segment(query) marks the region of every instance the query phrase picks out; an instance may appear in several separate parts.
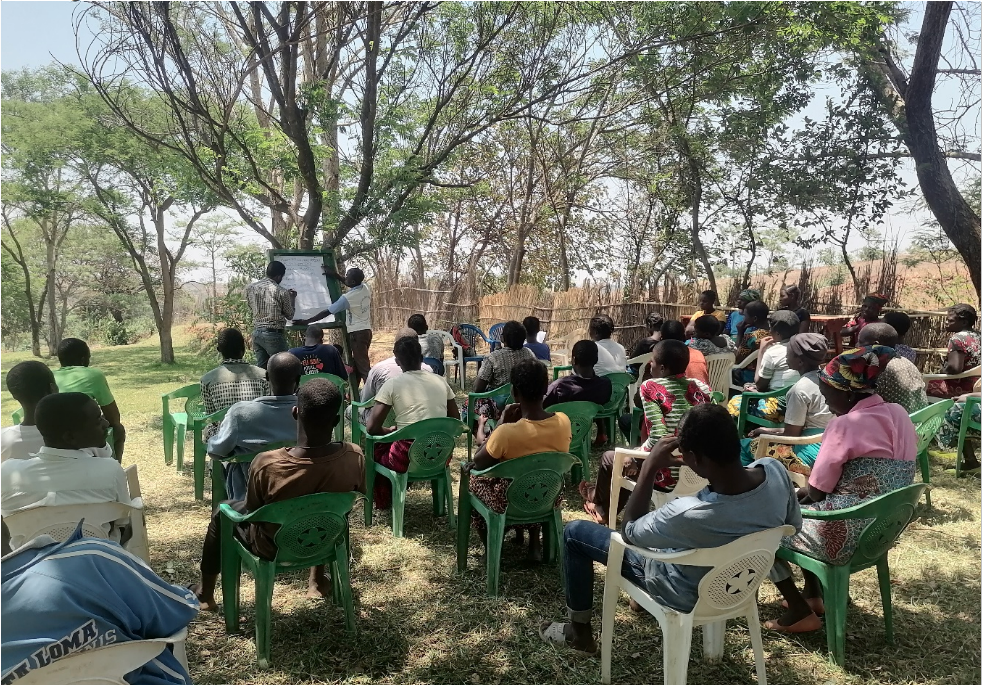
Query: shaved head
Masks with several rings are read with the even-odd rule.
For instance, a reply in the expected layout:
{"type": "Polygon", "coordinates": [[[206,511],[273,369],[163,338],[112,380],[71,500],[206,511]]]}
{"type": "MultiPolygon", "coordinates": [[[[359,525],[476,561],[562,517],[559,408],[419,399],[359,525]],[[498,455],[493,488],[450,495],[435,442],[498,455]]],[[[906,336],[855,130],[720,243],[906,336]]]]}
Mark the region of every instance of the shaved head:
{"type": "Polygon", "coordinates": [[[303,370],[300,360],[290,352],[281,352],[270,357],[267,366],[267,377],[273,395],[292,395],[296,393],[303,370]]]}
{"type": "Polygon", "coordinates": [[[893,348],[899,343],[899,337],[897,331],[891,325],[881,322],[867,324],[862,330],[858,336],[857,345],[864,346],[881,345],[893,348]]]}

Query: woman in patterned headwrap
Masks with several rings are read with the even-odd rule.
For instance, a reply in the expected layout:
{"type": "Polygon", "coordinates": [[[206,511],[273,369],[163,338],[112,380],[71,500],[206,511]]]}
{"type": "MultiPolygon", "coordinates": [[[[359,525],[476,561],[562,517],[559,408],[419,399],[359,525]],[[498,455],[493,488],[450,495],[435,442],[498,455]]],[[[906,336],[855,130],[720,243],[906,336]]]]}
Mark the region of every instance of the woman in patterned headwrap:
{"type": "Polygon", "coordinates": [[[761,299],[761,293],[757,290],[748,288],[740,292],[735,303],[737,310],[729,313],[724,324],[723,332],[735,338],[738,334],[737,326],[744,320],[744,309],[747,304],[753,301],[757,301],[761,299]]]}
{"type": "MultiPolygon", "coordinates": [[[[895,354],[893,348],[874,346],[851,350],[835,358],[819,374],[820,390],[835,418],[828,423],[819,453],[810,475],[807,488],[799,489],[799,499],[806,508],[824,511],[844,509],[912,483],[915,470],[917,436],[908,414],[898,405],[884,402],[875,392],[876,378],[895,354]]],[[[847,564],[854,552],[867,520],[822,521],[806,518],[798,534],[782,541],[783,546],[833,565],[847,564]]],[[[770,576],[786,599],[787,610],[778,620],[765,622],[765,627],[781,632],[806,632],[820,629],[823,623],[816,614],[824,613],[819,582],[813,574],[804,570],[805,584],[803,593],[796,588],[788,562],[777,560],[770,576]]]]}
{"type": "Polygon", "coordinates": [[[858,341],[858,334],[867,324],[879,321],[879,317],[883,306],[887,305],[888,299],[885,295],[878,293],[871,293],[865,297],[858,313],[842,328],[841,333],[843,337],[849,337],[851,344],[856,345],[858,341]]]}

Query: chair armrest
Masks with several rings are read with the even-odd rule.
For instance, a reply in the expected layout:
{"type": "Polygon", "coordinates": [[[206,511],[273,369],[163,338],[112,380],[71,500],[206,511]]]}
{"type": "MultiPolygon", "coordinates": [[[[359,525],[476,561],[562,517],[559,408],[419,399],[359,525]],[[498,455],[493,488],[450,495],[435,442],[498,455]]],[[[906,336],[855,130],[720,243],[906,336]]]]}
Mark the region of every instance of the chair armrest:
{"type": "Polygon", "coordinates": [[[199,429],[210,423],[222,421],[227,413],[228,407],[203,417],[197,418],[189,417],[189,426],[193,429],[199,429]]]}
{"type": "Polygon", "coordinates": [[[510,383],[490,390],[478,393],[476,392],[471,392],[467,394],[469,404],[469,408],[473,406],[470,402],[472,400],[490,398],[501,395],[511,395],[511,388],[510,383]]]}
{"type": "Polygon", "coordinates": [[[741,363],[734,364],[733,369],[743,369],[747,367],[751,363],[756,361],[759,355],[759,350],[753,350],[741,363]]]}
{"type": "Polygon", "coordinates": [[[967,370],[959,374],[922,374],[922,379],[926,381],[933,380],[954,380],[968,378],[982,375],[982,367],[978,366],[967,370]]]}
{"type": "Polygon", "coordinates": [[[352,401],[349,405],[354,409],[352,410],[366,408],[372,406],[376,401],[374,397],[368,399],[364,401],[352,401]]]}
{"type": "Polygon", "coordinates": [[[235,523],[240,523],[247,522],[255,512],[243,514],[236,511],[227,503],[220,503],[219,508],[220,514],[235,523]]]}
{"type": "Polygon", "coordinates": [[[798,436],[794,437],[790,436],[765,434],[758,437],[760,441],[774,444],[803,445],[819,443],[823,440],[824,432],[809,436],[798,436]]]}
{"type": "Polygon", "coordinates": [[[570,365],[562,365],[560,366],[553,366],[552,370],[553,372],[553,380],[558,379],[560,371],[571,371],[573,367],[570,365]]]}
{"type": "Polygon", "coordinates": [[[675,552],[660,552],[647,548],[635,546],[626,542],[620,532],[612,531],[610,539],[610,547],[619,546],[632,551],[646,558],[654,560],[671,562],[678,559],[691,555],[698,551],[694,549],[675,552]]]}

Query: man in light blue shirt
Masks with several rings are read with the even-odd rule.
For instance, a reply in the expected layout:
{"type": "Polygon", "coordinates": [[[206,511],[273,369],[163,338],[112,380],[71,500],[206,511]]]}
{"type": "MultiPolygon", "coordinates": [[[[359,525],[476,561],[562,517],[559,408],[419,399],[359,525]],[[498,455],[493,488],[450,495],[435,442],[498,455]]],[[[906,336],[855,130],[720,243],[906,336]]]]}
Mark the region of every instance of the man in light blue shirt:
{"type": "MultiPolygon", "coordinates": [[[[682,419],[676,436],[666,436],[656,443],[644,462],[635,487],[625,507],[621,531],[625,541],[631,545],[666,551],[719,547],[749,534],[788,524],[800,530],[802,518],[794,488],[782,463],[772,459],[761,459],[744,468],[740,461],[740,441],[734,422],[723,405],[695,405],[682,419]],[[694,496],[680,497],[649,513],[655,475],[659,469],[685,464],[710,483],[694,496]],[[672,455],[680,449],[681,459],[672,455]]],[[[564,533],[565,591],[570,623],[544,623],[539,634],[545,641],[592,654],[598,649],[591,628],[594,571],[593,562],[607,563],[611,529],[588,520],[578,520],[567,524],[564,533]]],[[[621,571],[624,578],[647,591],[657,602],[680,612],[690,613],[698,598],[698,584],[710,569],[649,560],[627,549],[621,571]]]]}
{"type": "MultiPolygon", "coordinates": [[[[272,395],[259,397],[254,400],[235,403],[230,407],[217,432],[208,442],[206,451],[216,459],[244,454],[255,454],[266,450],[266,446],[272,443],[293,442],[296,438],[296,423],[292,413],[297,401],[296,394],[303,368],[299,359],[288,351],[272,355],[267,366],[267,375],[272,395]]],[[[227,491],[230,499],[245,500],[249,466],[247,463],[232,463],[225,466],[227,491]]]]}

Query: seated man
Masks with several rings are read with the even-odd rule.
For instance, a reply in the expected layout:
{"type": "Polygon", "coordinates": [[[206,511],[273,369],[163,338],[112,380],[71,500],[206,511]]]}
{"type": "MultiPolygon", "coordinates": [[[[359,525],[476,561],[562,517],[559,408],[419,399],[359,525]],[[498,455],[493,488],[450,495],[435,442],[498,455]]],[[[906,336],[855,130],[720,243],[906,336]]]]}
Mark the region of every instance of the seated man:
{"type": "MultiPolygon", "coordinates": [[[[316,493],[365,491],[365,464],[361,449],[354,444],[332,441],[342,398],[336,386],[326,379],[312,379],[299,389],[291,415],[294,422],[296,447],[281,448],[258,455],[250,466],[247,494],[244,500],[229,500],[228,504],[241,513],[253,512],[265,505],[316,493]]],[[[193,590],[204,608],[213,611],[218,609],[214,593],[221,568],[221,533],[220,514],[216,509],[209,524],[202,549],[201,582],[193,590]]],[[[238,528],[237,535],[253,553],[265,559],[274,559],[276,552],[274,536],[278,527],[274,524],[246,524],[238,528]]],[[[331,586],[322,566],[311,568],[308,583],[308,597],[330,597],[331,586]]]]}
{"type": "Polygon", "coordinates": [[[445,368],[443,363],[444,349],[444,339],[438,332],[429,330],[424,314],[414,314],[407,320],[407,326],[417,332],[422,351],[424,364],[429,365],[437,375],[445,376],[445,368]]]}
{"type": "MultiPolygon", "coordinates": [[[[375,396],[376,401],[367,421],[366,430],[370,435],[385,435],[420,421],[432,418],[450,417],[459,420],[460,416],[453,391],[444,377],[422,370],[422,352],[417,338],[413,336],[399,338],[394,344],[394,355],[402,373],[387,380],[375,396]],[[394,411],[396,427],[384,428],[385,420],[390,411],[394,411]]],[[[391,443],[377,443],[373,457],[376,462],[398,473],[405,473],[409,467],[409,450],[412,440],[398,440],[391,443]]],[[[378,509],[388,508],[391,503],[391,485],[386,477],[375,478],[374,502],[378,509]]]]}
{"type": "MultiPolygon", "coordinates": [[[[929,405],[926,389],[926,385],[920,372],[910,360],[898,354],[888,361],[886,368],[881,371],[876,381],[876,391],[885,402],[900,404],[909,415],[929,405]]],[[[898,343],[898,335],[894,328],[885,322],[868,323],[858,334],[858,344],[862,347],[878,345],[894,348],[898,343]]]]}
{"type": "MultiPolygon", "coordinates": [[[[208,441],[207,452],[217,459],[233,456],[260,452],[268,443],[291,442],[296,436],[295,420],[293,416],[302,368],[299,360],[289,352],[280,352],[269,358],[266,371],[272,394],[232,405],[223,420],[217,433],[208,441]]],[[[225,468],[227,492],[231,500],[245,500],[249,468],[248,463],[230,463],[225,468]]]]}
{"type": "MultiPolygon", "coordinates": [[[[104,447],[107,424],[98,405],[84,393],[52,393],[38,403],[35,414],[36,424],[44,443],[35,456],[27,459],[10,459],[0,464],[0,512],[4,517],[25,509],[43,506],[113,502],[130,503],[126,473],[116,460],[93,457],[90,449],[104,447]]],[[[120,540],[120,527],[107,522],[104,526],[107,535],[120,540]]],[[[25,541],[18,536],[11,538],[11,546],[16,549],[25,541]]],[[[117,523],[124,524],[128,519],[117,523]]]]}
{"type": "MultiPolygon", "coordinates": [[[[245,341],[241,332],[235,328],[225,328],[217,335],[217,348],[222,357],[221,365],[203,375],[200,380],[200,390],[205,413],[209,415],[230,407],[237,402],[250,401],[269,394],[269,384],[266,378],[266,369],[245,362],[245,341]]],[[[203,437],[206,442],[217,432],[219,426],[218,422],[212,422],[204,431],[203,437]]]]}
{"type": "Polygon", "coordinates": [[[590,320],[588,332],[591,340],[595,342],[599,348],[598,353],[599,360],[595,370],[598,375],[608,375],[614,373],[627,373],[627,357],[625,348],[611,338],[614,328],[613,320],[608,315],[597,315],[590,320]]]}
{"type": "Polygon", "coordinates": [[[61,367],[53,372],[59,391],[63,393],[76,392],[84,393],[96,401],[113,432],[113,451],[115,459],[121,463],[126,434],[125,428],[121,423],[119,408],[110,390],[104,374],[100,371],[89,367],[91,356],[88,345],[82,340],[74,338],[66,338],[60,343],[57,353],[61,367]]]}
{"type": "Polygon", "coordinates": [[[735,352],[736,346],[732,339],[728,336],[720,334],[721,324],[713,315],[705,315],[696,319],[693,325],[693,335],[686,343],[690,348],[698,350],[705,355],[711,355],[729,352],[735,352]]]}
{"type": "MultiPolygon", "coordinates": [[[[683,417],[677,437],[669,435],[656,442],[643,464],[637,483],[625,507],[621,533],[627,544],[665,551],[719,547],[749,534],[788,524],[800,530],[803,521],[794,488],[784,467],[774,459],[761,459],[744,468],[740,462],[740,444],[735,425],[723,406],[701,405],[693,408],[683,417]],[[709,486],[693,496],[679,498],[649,513],[656,474],[663,469],[684,464],[709,481],[709,486]],[[673,455],[680,449],[681,459],[673,455]]],[[[545,623],[539,627],[542,640],[591,654],[598,651],[591,625],[593,599],[594,562],[607,563],[611,529],[594,522],[579,520],[567,524],[564,533],[564,585],[570,623],[545,623]]],[[[629,550],[624,555],[621,575],[653,596],[656,601],[679,612],[690,612],[698,599],[698,585],[709,569],[648,560],[629,550]]]]}
{"type": "Polygon", "coordinates": [[[573,373],[559,378],[549,385],[543,403],[544,408],[555,404],[580,401],[591,402],[601,405],[605,404],[611,399],[612,385],[608,378],[596,375],[594,368],[598,358],[598,346],[592,340],[582,340],[575,343],[571,351],[573,373]]]}
{"type": "MultiPolygon", "coordinates": [[[[390,379],[403,373],[394,355],[372,366],[361,394],[361,401],[364,402],[374,398],[383,385],[390,379]]],[[[403,338],[417,338],[418,334],[411,328],[406,327],[396,332],[394,344],[403,338]]],[[[366,424],[371,411],[370,407],[360,411],[359,420],[362,424],[366,424]]],[[[433,368],[424,362],[421,367],[423,371],[435,372],[433,368]]]]}
{"type": "MultiPolygon", "coordinates": [[[[81,651],[116,643],[169,637],[187,627],[198,611],[198,604],[192,593],[185,588],[169,584],[158,576],[140,559],[109,541],[83,537],[77,532],[60,544],[48,536],[39,536],[3,559],[0,592],[5,617],[2,644],[2,678],[4,683],[15,682],[37,669],[81,651]]],[[[187,671],[169,648],[127,676],[126,682],[135,685],[187,684],[191,682],[187,671]]]]}
{"type": "Polygon", "coordinates": [[[324,344],[324,330],[321,326],[313,324],[306,329],[305,334],[304,346],[290,349],[289,352],[299,359],[303,368],[303,374],[329,373],[339,377],[344,380],[348,380],[348,373],[336,347],[329,344],[324,344]]]}
{"type": "Polygon", "coordinates": [[[532,350],[538,360],[547,362],[551,361],[551,355],[549,345],[544,342],[539,342],[539,337],[541,330],[541,324],[539,319],[533,316],[529,316],[524,319],[522,323],[526,331],[526,341],[524,346],[532,350]]]}
{"type": "Polygon", "coordinates": [[[31,360],[19,363],[12,367],[6,377],[6,387],[13,397],[21,406],[23,414],[21,424],[5,428],[0,435],[0,461],[11,459],[27,459],[38,452],[44,443],[35,421],[36,405],[45,397],[58,392],[51,369],[40,361],[31,360]]]}

